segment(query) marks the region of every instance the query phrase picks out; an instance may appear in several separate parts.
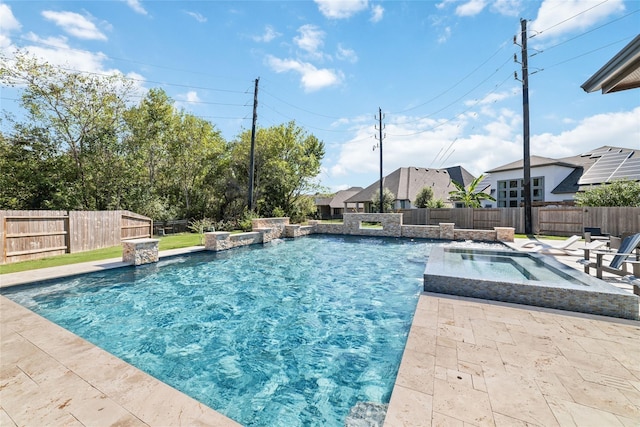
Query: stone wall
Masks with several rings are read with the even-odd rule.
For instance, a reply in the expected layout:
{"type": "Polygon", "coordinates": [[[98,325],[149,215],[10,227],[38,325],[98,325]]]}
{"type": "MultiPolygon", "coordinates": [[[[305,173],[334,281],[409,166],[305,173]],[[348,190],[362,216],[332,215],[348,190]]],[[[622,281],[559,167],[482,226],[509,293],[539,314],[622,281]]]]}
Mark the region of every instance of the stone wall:
{"type": "Polygon", "coordinates": [[[313,234],[314,227],[310,225],[306,226],[303,226],[295,224],[293,225],[286,225],[284,231],[284,237],[288,238],[292,238],[304,236],[308,235],[313,234]]]}
{"type": "Polygon", "coordinates": [[[396,213],[381,214],[379,213],[355,213],[351,214],[344,214],[343,219],[343,234],[354,235],[377,236],[400,237],[402,234],[402,214],[396,213]],[[375,228],[366,228],[362,227],[362,222],[377,222],[381,223],[383,229],[375,228]]]}
{"type": "Polygon", "coordinates": [[[252,220],[253,231],[248,233],[233,234],[226,232],[215,232],[205,233],[205,250],[220,251],[252,244],[266,243],[278,238],[294,238],[314,234],[331,234],[398,237],[454,240],[503,241],[513,241],[513,228],[504,227],[494,230],[473,230],[455,229],[455,223],[442,223],[437,226],[420,225],[410,226],[402,225],[402,214],[393,213],[385,214],[372,213],[368,214],[358,213],[356,214],[344,214],[344,223],[325,223],[313,220],[306,226],[295,224],[289,224],[289,218],[261,218],[252,220]],[[370,228],[362,227],[363,222],[380,223],[381,228],[370,228]]]}
{"type": "Polygon", "coordinates": [[[158,239],[145,238],[141,239],[135,239],[122,241],[123,249],[123,257],[122,255],[123,262],[137,266],[152,263],[158,262],[159,258],[158,246],[159,242],[158,239]]]}
{"type": "Polygon", "coordinates": [[[325,223],[318,221],[312,220],[308,222],[313,229],[312,233],[323,234],[346,234],[343,230],[343,223],[325,223]]]}
{"type": "Polygon", "coordinates": [[[436,239],[440,239],[440,227],[435,225],[402,225],[401,232],[403,237],[414,238],[436,239]]]}
{"type": "Polygon", "coordinates": [[[269,234],[268,241],[278,238],[282,238],[284,235],[286,226],[289,225],[290,218],[286,217],[280,218],[258,218],[252,220],[252,231],[258,231],[262,229],[270,229],[269,234]]]}
{"type": "Polygon", "coordinates": [[[262,229],[267,231],[258,232],[260,231],[233,234],[226,232],[209,232],[205,233],[205,250],[216,251],[221,251],[241,246],[262,243],[264,242],[264,235],[271,231],[269,229],[262,229]]]}

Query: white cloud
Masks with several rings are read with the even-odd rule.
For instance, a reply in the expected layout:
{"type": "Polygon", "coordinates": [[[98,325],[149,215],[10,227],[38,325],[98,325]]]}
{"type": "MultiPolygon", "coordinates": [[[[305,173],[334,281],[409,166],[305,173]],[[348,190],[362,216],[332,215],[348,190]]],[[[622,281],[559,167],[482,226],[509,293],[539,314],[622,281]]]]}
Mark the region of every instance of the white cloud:
{"type": "Polygon", "coordinates": [[[438,38],[438,43],[443,44],[441,43],[445,43],[450,37],[451,35],[451,27],[447,26],[442,30],[442,32],[438,38]]]}
{"type": "Polygon", "coordinates": [[[607,145],[630,148],[638,148],[638,141],[640,141],[640,106],[626,112],[604,113],[585,118],[578,123],[574,128],[556,135],[548,133],[531,136],[531,147],[536,147],[539,151],[534,154],[550,157],[572,156],[600,146],[607,145]],[[559,149],[562,154],[558,155],[559,149]]]}
{"type": "Polygon", "coordinates": [[[343,74],[339,71],[328,69],[318,69],[312,64],[292,59],[283,60],[272,56],[267,56],[267,63],[275,72],[279,73],[292,71],[298,73],[301,77],[301,83],[305,91],[309,92],[340,84],[344,78],[343,74]]]}
{"type": "Polygon", "coordinates": [[[8,5],[4,4],[0,4],[0,22],[2,22],[2,26],[0,26],[0,33],[7,33],[14,30],[18,30],[21,28],[21,24],[19,22],[14,16],[11,9],[8,5]]]}
{"type": "Polygon", "coordinates": [[[185,96],[184,94],[184,98],[186,102],[193,103],[201,102],[201,101],[196,91],[189,91],[185,96]]]}
{"type": "Polygon", "coordinates": [[[479,105],[483,105],[492,104],[506,99],[514,96],[514,91],[505,91],[503,92],[493,92],[489,94],[480,100],[469,100],[464,103],[466,106],[479,105]]]}
{"type": "Polygon", "coordinates": [[[516,17],[520,15],[522,8],[522,0],[496,0],[491,6],[491,10],[505,16],[514,16],[516,17]]]}
{"type": "Polygon", "coordinates": [[[358,57],[354,50],[343,47],[342,44],[338,44],[336,56],[336,58],[347,61],[352,63],[356,63],[358,61],[358,57]]]}
{"type": "Polygon", "coordinates": [[[259,36],[254,36],[253,39],[254,41],[267,43],[271,41],[280,36],[281,36],[281,33],[277,32],[271,25],[266,25],[265,30],[263,34],[259,36]]]}
{"type": "MultiPolygon", "coordinates": [[[[417,119],[410,117],[399,118],[393,123],[387,123],[385,130],[387,136],[383,141],[385,175],[399,168],[408,166],[441,168],[460,165],[476,176],[496,167],[522,158],[522,116],[517,112],[504,108],[486,115],[482,111],[478,116],[467,115],[448,122],[429,119],[417,119]]],[[[640,139],[640,106],[631,111],[600,114],[585,118],[573,125],[567,122],[571,129],[556,134],[546,133],[531,136],[531,155],[558,158],[573,156],[604,145],[611,145],[630,148],[636,148],[640,139]]],[[[335,164],[327,167],[330,179],[346,175],[355,180],[358,175],[370,177],[371,182],[360,184],[368,185],[377,179],[379,164],[379,152],[371,150],[376,143],[370,123],[363,123],[354,130],[354,136],[342,145],[335,164]]]]}
{"type": "Polygon", "coordinates": [[[530,31],[539,33],[535,37],[538,39],[550,36],[555,37],[578,30],[582,30],[588,28],[613,14],[621,12],[625,9],[623,0],[611,0],[601,3],[595,3],[591,0],[544,0],[541,5],[537,17],[534,21],[530,22],[528,27],[530,31]]]}
{"type": "Polygon", "coordinates": [[[465,3],[456,7],[456,12],[455,10],[456,15],[461,16],[474,16],[480,13],[485,8],[487,4],[487,0],[470,0],[465,3]]]}
{"type": "Polygon", "coordinates": [[[129,7],[135,11],[135,12],[143,15],[147,15],[147,12],[141,4],[139,0],[125,0],[129,7]]]}
{"type": "Polygon", "coordinates": [[[507,16],[519,16],[522,9],[522,0],[468,0],[460,5],[460,0],[444,0],[435,5],[437,9],[442,10],[453,4],[457,4],[455,11],[456,16],[474,16],[480,13],[488,6],[489,6],[491,12],[507,16]]]}
{"type": "Polygon", "coordinates": [[[297,46],[312,56],[320,59],[323,56],[319,49],[323,46],[325,33],[316,26],[311,24],[307,24],[298,28],[299,36],[294,37],[294,41],[297,46]]]}
{"type": "Polygon", "coordinates": [[[314,0],[318,6],[321,13],[326,17],[332,19],[343,19],[348,18],[368,8],[368,0],[314,0]]]}
{"type": "Polygon", "coordinates": [[[201,23],[203,23],[207,22],[207,18],[201,14],[197,12],[189,11],[185,11],[186,14],[192,17],[197,21],[201,23]]]}
{"type": "Polygon", "coordinates": [[[12,44],[9,36],[12,31],[20,30],[22,26],[19,22],[14,16],[10,7],[4,4],[0,4],[0,21],[3,25],[0,25],[0,48],[5,49],[9,48],[12,44]]]}
{"type": "Polygon", "coordinates": [[[48,10],[42,12],[43,17],[48,20],[53,22],[67,33],[71,35],[82,39],[97,40],[107,40],[107,38],[95,25],[91,20],[93,17],[86,17],[74,12],[57,12],[48,10]]]}
{"type": "Polygon", "coordinates": [[[370,20],[371,22],[376,23],[382,20],[383,19],[384,9],[381,5],[376,5],[371,8],[371,16],[370,20]]]}

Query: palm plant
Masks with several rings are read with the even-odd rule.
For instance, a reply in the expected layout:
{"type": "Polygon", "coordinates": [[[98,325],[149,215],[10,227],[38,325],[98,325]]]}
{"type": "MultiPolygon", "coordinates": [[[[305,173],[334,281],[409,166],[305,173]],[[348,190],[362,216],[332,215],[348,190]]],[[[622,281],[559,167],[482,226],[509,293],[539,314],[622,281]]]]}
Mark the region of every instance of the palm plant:
{"type": "Polygon", "coordinates": [[[486,200],[495,201],[495,198],[488,194],[480,191],[476,191],[476,188],[485,176],[483,174],[472,181],[467,189],[461,184],[452,179],[452,181],[457,190],[449,192],[450,200],[462,202],[465,207],[480,208],[482,200],[486,200]]]}

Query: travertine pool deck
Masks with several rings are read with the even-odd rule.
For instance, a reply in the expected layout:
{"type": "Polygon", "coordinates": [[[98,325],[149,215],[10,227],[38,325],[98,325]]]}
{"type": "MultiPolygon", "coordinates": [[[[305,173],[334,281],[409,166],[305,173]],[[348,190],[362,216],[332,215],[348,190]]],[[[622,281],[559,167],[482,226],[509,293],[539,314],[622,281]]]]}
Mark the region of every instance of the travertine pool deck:
{"type": "MultiPolygon", "coordinates": [[[[640,322],[483,300],[423,293],[420,297],[385,421],[385,426],[527,426],[640,426],[640,322]]],[[[138,425],[161,426],[232,426],[238,424],[56,325],[0,296],[0,426],[113,426],[138,425]]],[[[1,286],[120,266],[119,259],[1,276],[1,286]]],[[[562,262],[576,262],[565,257],[562,262]]]]}

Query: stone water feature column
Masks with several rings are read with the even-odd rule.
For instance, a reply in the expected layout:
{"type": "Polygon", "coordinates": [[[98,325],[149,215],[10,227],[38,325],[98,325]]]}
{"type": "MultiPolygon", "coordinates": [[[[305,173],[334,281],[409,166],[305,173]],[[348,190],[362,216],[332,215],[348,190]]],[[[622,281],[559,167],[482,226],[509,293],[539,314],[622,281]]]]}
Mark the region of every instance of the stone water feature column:
{"type": "Polygon", "coordinates": [[[137,266],[152,263],[158,262],[159,258],[158,248],[159,240],[150,238],[127,240],[122,242],[123,248],[123,262],[137,266]]]}
{"type": "Polygon", "coordinates": [[[231,232],[208,232],[204,234],[205,238],[205,250],[216,251],[220,251],[228,249],[232,247],[232,243],[230,239],[231,232]]]}
{"type": "Polygon", "coordinates": [[[441,223],[439,224],[440,230],[440,239],[449,240],[454,240],[454,228],[455,224],[453,223],[441,223]]]}
{"type": "Polygon", "coordinates": [[[514,242],[514,238],[515,228],[511,227],[493,227],[496,232],[496,239],[497,241],[506,242],[514,242]]]}

